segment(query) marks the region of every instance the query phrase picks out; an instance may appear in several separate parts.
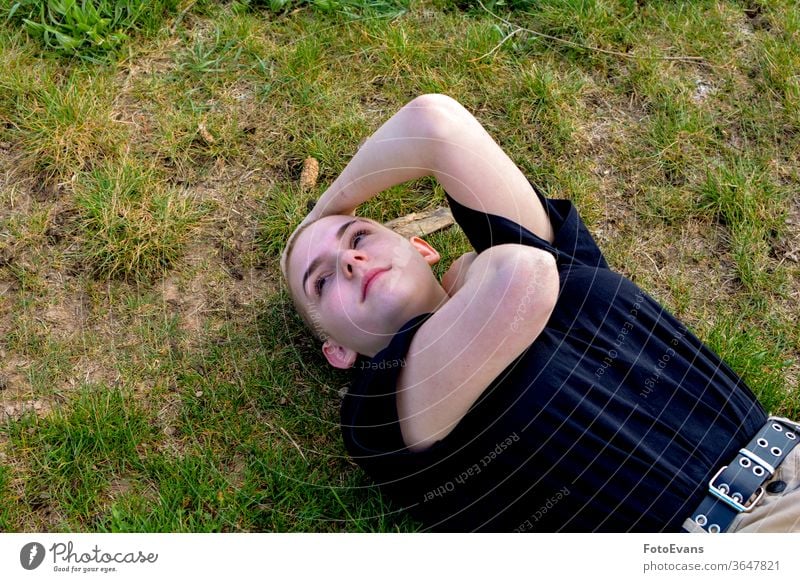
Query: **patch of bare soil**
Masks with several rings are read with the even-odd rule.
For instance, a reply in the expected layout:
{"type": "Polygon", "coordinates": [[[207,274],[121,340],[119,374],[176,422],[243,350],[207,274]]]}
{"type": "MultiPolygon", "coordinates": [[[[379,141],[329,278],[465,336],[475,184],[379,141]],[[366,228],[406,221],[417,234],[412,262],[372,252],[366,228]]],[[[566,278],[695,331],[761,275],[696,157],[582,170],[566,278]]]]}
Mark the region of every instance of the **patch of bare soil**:
{"type": "Polygon", "coordinates": [[[117,499],[126,495],[132,490],[133,486],[132,482],[128,479],[123,477],[118,477],[111,482],[108,491],[109,497],[113,500],[117,499]]]}
{"type": "MultiPolygon", "coordinates": [[[[6,261],[15,265],[24,264],[36,286],[34,290],[23,288],[7,264],[0,268],[0,328],[4,334],[13,333],[23,324],[44,340],[56,342],[71,368],[52,388],[62,396],[84,384],[115,386],[126,381],[118,372],[120,359],[128,356],[143,342],[134,329],[138,317],[124,302],[149,292],[130,284],[86,280],[85,274],[71,272],[65,261],[52,259],[70,242],[71,217],[68,203],[62,199],[44,204],[35,200],[28,187],[19,187],[10,177],[13,157],[6,148],[0,151],[0,189],[6,200],[13,198],[14,206],[0,209],[0,219],[26,219],[27,215],[49,204],[48,224],[43,238],[26,242],[24,248],[0,247],[6,261]]],[[[206,182],[185,187],[201,201],[210,203],[215,210],[186,249],[183,258],[151,289],[162,296],[166,316],[176,315],[182,335],[169,343],[177,350],[187,352],[201,346],[211,334],[233,318],[248,321],[254,319],[260,303],[278,288],[256,245],[260,197],[269,185],[269,180],[257,169],[232,168],[220,164],[206,182]]],[[[35,359],[22,353],[16,353],[6,346],[0,346],[0,418],[18,418],[29,410],[43,417],[59,404],[36,395],[29,378],[35,359]]],[[[145,380],[132,387],[145,395],[153,385],[145,380]]]]}
{"type": "Polygon", "coordinates": [[[52,299],[42,308],[40,318],[44,328],[48,334],[57,339],[68,340],[85,331],[91,307],[86,296],[80,290],[64,289],[64,283],[63,274],[59,272],[53,272],[45,275],[43,279],[48,282],[48,286],[55,288],[48,292],[48,297],[52,299]]]}
{"type": "Polygon", "coordinates": [[[129,127],[134,143],[140,138],[145,139],[152,134],[153,122],[152,116],[142,108],[135,94],[138,80],[167,74],[176,67],[171,54],[180,43],[179,38],[172,38],[165,44],[160,46],[149,55],[142,55],[134,61],[129,61],[128,66],[120,69],[117,81],[120,87],[112,107],[112,116],[116,121],[129,127]]]}
{"type": "Polygon", "coordinates": [[[215,210],[203,232],[186,250],[180,269],[171,274],[157,285],[168,311],[179,315],[179,326],[189,335],[191,345],[197,345],[205,328],[214,328],[230,317],[242,316],[259,302],[277,290],[277,284],[261,262],[260,252],[256,245],[259,209],[258,195],[268,188],[259,171],[221,166],[219,173],[202,183],[189,187],[189,191],[203,201],[214,203],[215,210]],[[244,189],[240,186],[248,183],[253,186],[244,189]]]}
{"type": "MultiPolygon", "coordinates": [[[[791,202],[787,212],[786,225],[787,236],[778,242],[774,248],[776,255],[779,260],[788,261],[796,265],[800,265],[800,200],[796,196],[791,202]]],[[[794,292],[800,292],[796,287],[794,292]]]]}
{"type": "Polygon", "coordinates": [[[2,420],[11,419],[15,420],[27,413],[33,413],[40,417],[46,416],[51,410],[51,404],[45,400],[39,399],[29,400],[18,401],[14,403],[7,404],[0,401],[0,406],[2,406],[2,420]]]}
{"type": "MultiPolygon", "coordinates": [[[[791,201],[787,212],[786,227],[787,236],[781,241],[776,251],[779,261],[788,267],[789,275],[789,287],[787,298],[780,303],[784,318],[788,321],[796,320],[800,298],[800,199],[796,195],[791,201]]],[[[795,391],[800,390],[800,345],[796,345],[792,355],[793,363],[786,369],[786,378],[789,389],[795,391]]]]}
{"type": "MultiPolygon", "coordinates": [[[[18,281],[13,275],[13,269],[28,266],[19,258],[16,242],[7,227],[14,218],[29,213],[34,201],[30,193],[31,180],[21,179],[16,169],[21,157],[9,143],[1,142],[0,147],[0,232],[3,236],[0,240],[0,335],[7,339],[15,330],[15,313],[13,299],[19,291],[18,281]]],[[[10,418],[18,418],[29,410],[42,415],[49,408],[43,401],[31,399],[30,386],[25,371],[29,363],[25,358],[10,352],[5,342],[0,345],[0,422],[10,418]]]]}
{"type": "Polygon", "coordinates": [[[98,357],[97,353],[90,354],[86,353],[80,355],[72,360],[72,372],[65,380],[63,386],[74,389],[82,385],[104,385],[108,387],[114,387],[120,384],[121,378],[119,373],[114,366],[115,360],[115,356],[113,352],[107,352],[105,357],[98,357]]]}

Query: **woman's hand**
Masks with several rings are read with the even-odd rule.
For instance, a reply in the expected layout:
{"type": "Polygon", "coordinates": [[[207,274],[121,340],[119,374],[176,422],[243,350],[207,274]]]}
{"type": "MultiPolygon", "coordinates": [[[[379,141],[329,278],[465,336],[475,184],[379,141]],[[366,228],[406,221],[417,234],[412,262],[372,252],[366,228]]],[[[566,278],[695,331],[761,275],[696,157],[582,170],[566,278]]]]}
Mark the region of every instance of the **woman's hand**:
{"type": "Polygon", "coordinates": [[[313,205],[306,216],[297,227],[298,229],[307,224],[329,215],[346,215],[355,216],[356,207],[348,208],[342,206],[340,202],[341,197],[336,195],[332,190],[332,188],[328,188],[322,195],[318,201],[310,201],[313,205]]]}

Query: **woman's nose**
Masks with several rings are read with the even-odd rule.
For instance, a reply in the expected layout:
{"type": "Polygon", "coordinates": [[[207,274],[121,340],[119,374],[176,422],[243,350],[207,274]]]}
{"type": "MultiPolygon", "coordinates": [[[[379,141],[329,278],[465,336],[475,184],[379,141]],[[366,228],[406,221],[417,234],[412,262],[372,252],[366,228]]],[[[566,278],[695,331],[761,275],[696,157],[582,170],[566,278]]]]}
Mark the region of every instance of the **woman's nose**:
{"type": "Polygon", "coordinates": [[[351,278],[355,273],[355,271],[365,263],[368,257],[363,251],[356,249],[347,249],[342,254],[340,258],[340,263],[344,274],[347,278],[351,278]]]}

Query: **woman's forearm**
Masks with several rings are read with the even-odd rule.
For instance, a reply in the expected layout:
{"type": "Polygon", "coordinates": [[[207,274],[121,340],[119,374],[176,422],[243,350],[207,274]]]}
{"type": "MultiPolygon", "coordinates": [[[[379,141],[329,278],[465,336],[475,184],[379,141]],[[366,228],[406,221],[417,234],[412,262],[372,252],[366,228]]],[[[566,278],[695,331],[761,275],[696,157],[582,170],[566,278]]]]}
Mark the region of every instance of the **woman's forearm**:
{"type": "Polygon", "coordinates": [[[430,123],[432,112],[424,100],[415,99],[401,109],[381,126],[361,147],[337,178],[320,198],[309,216],[311,220],[333,214],[351,214],[360,205],[384,190],[407,181],[434,174],[436,145],[435,124],[430,123]]]}
{"type": "Polygon", "coordinates": [[[454,100],[442,95],[424,95],[414,99],[383,124],[363,145],[320,199],[304,223],[332,214],[352,214],[358,206],[389,187],[424,176],[434,176],[452,199],[464,206],[512,220],[548,241],[553,241],[552,226],[544,208],[526,177],[473,116],[454,100]]]}

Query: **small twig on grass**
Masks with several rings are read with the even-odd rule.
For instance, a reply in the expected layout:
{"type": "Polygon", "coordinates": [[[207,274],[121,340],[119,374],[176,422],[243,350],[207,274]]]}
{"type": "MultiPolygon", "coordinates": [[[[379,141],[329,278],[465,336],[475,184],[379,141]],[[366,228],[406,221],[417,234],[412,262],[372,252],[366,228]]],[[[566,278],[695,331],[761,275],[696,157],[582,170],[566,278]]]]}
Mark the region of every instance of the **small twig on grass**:
{"type": "MultiPolygon", "coordinates": [[[[279,426],[279,430],[288,438],[293,445],[298,451],[306,463],[309,464],[308,460],[305,456],[303,452],[295,440],[291,436],[284,428],[279,426]]],[[[264,420],[262,420],[267,427],[274,431],[275,431],[275,427],[270,423],[264,420]]]]}
{"type": "Polygon", "coordinates": [[[423,237],[448,227],[454,223],[454,219],[448,207],[439,207],[431,210],[415,213],[411,213],[397,218],[386,223],[384,226],[396,232],[406,238],[414,236],[418,236],[423,237]]]}
{"type": "Polygon", "coordinates": [[[298,451],[299,452],[301,456],[307,464],[309,463],[302,450],[297,443],[291,436],[284,428],[279,426],[278,428],[284,433],[298,451]]]}
{"type": "Polygon", "coordinates": [[[174,35],[177,28],[180,24],[185,16],[194,5],[196,4],[197,0],[191,0],[185,8],[181,12],[176,18],[173,22],[170,28],[170,35],[174,35]]]}
{"type": "Polygon", "coordinates": [[[476,62],[481,60],[487,57],[491,56],[501,48],[503,44],[509,40],[513,36],[518,33],[524,30],[521,28],[517,28],[507,35],[490,51],[478,57],[469,60],[468,62],[476,62]]]}
{"type": "Polygon", "coordinates": [[[691,56],[661,56],[633,55],[626,53],[589,46],[529,29],[515,24],[497,15],[484,6],[481,0],[477,0],[482,9],[493,17],[516,30],[508,35],[490,52],[475,60],[479,60],[485,56],[490,56],[497,50],[514,34],[520,31],[524,31],[532,35],[536,36],[585,50],[626,58],[637,59],[648,59],[685,62],[694,63],[701,63],[705,62],[703,57],[691,56]]]}

